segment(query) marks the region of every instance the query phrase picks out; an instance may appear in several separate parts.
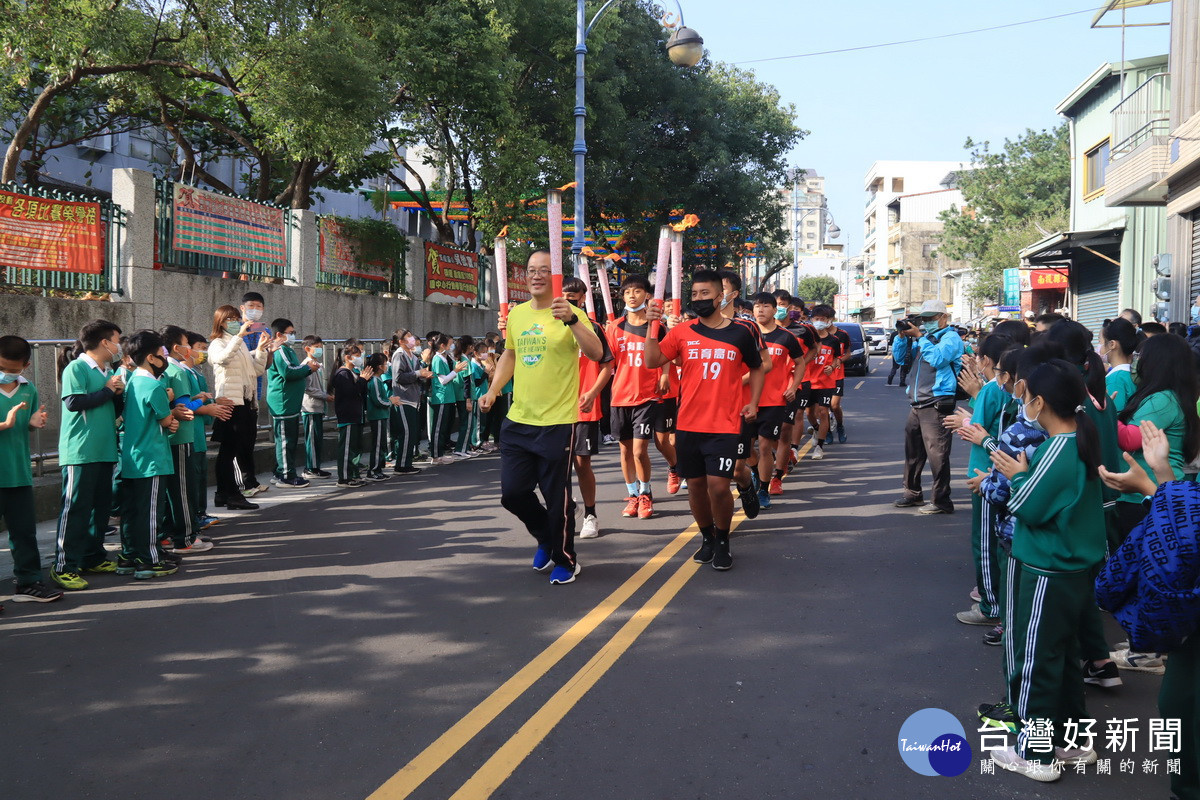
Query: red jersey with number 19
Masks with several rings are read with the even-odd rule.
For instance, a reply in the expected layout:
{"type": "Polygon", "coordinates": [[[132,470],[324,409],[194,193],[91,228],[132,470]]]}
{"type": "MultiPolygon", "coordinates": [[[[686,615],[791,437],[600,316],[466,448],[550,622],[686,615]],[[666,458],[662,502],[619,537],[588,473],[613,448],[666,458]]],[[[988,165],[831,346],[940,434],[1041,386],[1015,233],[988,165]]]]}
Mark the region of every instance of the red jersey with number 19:
{"type": "Polygon", "coordinates": [[[681,360],[680,406],[677,422],[677,430],[697,433],[736,434],[741,431],[742,376],[746,370],[760,367],[762,362],[757,341],[746,326],[731,321],[719,328],[707,327],[700,319],[675,325],[659,345],[665,358],[681,360]]]}

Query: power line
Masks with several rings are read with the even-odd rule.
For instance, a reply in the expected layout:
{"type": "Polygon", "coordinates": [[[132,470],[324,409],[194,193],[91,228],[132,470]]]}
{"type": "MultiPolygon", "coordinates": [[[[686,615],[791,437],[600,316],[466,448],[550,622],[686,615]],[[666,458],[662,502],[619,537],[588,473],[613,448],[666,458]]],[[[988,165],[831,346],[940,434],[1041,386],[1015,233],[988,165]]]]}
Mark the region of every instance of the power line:
{"type": "Polygon", "coordinates": [[[733,62],[737,64],[749,64],[803,58],[881,48],[950,38],[998,30],[1048,21],[1089,13],[1094,13],[1097,9],[1093,7],[1087,9],[1034,19],[970,30],[938,35],[891,42],[776,57],[764,58],[733,62]]]}

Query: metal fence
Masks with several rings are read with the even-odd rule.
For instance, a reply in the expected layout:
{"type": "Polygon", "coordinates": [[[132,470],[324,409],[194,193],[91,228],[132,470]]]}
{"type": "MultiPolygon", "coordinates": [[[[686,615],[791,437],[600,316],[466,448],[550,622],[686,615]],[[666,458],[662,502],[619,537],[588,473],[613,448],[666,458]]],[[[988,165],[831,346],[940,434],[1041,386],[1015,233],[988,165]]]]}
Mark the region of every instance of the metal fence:
{"type": "Polygon", "coordinates": [[[1165,136],[1169,133],[1170,91],[1170,74],[1164,72],[1152,75],[1117,104],[1111,113],[1112,127],[1110,158],[1129,153],[1153,137],[1165,136]]]}
{"type": "MultiPolygon", "coordinates": [[[[347,275],[340,272],[325,269],[325,258],[326,250],[323,244],[318,249],[318,267],[315,281],[317,288],[332,289],[347,289],[375,294],[388,293],[407,295],[407,274],[406,253],[400,253],[398,260],[393,263],[390,278],[386,281],[375,280],[354,275],[347,275]]],[[[321,223],[324,217],[318,217],[319,239],[324,235],[321,223]]]]}
{"type": "MultiPolygon", "coordinates": [[[[265,206],[282,209],[285,215],[287,234],[285,238],[286,254],[283,264],[267,263],[174,249],[174,182],[156,178],[156,206],[157,212],[155,246],[155,268],[199,274],[232,277],[243,275],[255,280],[275,279],[292,280],[291,259],[293,233],[298,221],[289,209],[269,203],[258,203],[265,206]]],[[[238,197],[249,202],[259,202],[238,197]]]]}
{"type": "Polygon", "coordinates": [[[101,232],[104,250],[103,269],[100,273],[83,273],[66,270],[46,270],[14,267],[0,264],[0,281],[9,285],[40,289],[44,294],[54,290],[61,291],[123,294],[120,286],[121,232],[125,223],[125,214],[121,207],[107,199],[79,195],[47,188],[13,184],[0,184],[0,190],[28,196],[34,198],[73,202],[97,203],[100,208],[101,232]]]}

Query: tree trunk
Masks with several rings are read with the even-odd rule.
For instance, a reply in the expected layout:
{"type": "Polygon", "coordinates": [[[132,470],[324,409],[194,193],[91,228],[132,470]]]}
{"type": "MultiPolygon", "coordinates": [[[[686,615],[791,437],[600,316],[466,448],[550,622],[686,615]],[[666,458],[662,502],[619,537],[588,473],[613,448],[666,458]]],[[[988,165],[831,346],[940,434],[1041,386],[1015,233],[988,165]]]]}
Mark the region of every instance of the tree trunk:
{"type": "Polygon", "coordinates": [[[3,168],[0,172],[0,182],[11,183],[15,181],[21,153],[40,123],[41,118],[55,97],[75,85],[80,79],[79,70],[73,70],[67,77],[44,88],[27,112],[24,118],[14,133],[6,152],[3,168]]]}

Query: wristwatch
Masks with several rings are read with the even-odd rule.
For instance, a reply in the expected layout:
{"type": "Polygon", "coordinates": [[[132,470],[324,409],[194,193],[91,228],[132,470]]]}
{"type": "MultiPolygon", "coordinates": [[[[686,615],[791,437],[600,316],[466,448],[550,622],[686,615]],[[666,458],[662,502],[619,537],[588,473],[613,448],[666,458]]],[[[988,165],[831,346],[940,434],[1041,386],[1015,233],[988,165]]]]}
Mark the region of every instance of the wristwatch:
{"type": "Polygon", "coordinates": [[[579,321],[578,315],[573,313],[571,317],[567,320],[563,320],[563,324],[567,326],[572,326],[579,321]]]}

